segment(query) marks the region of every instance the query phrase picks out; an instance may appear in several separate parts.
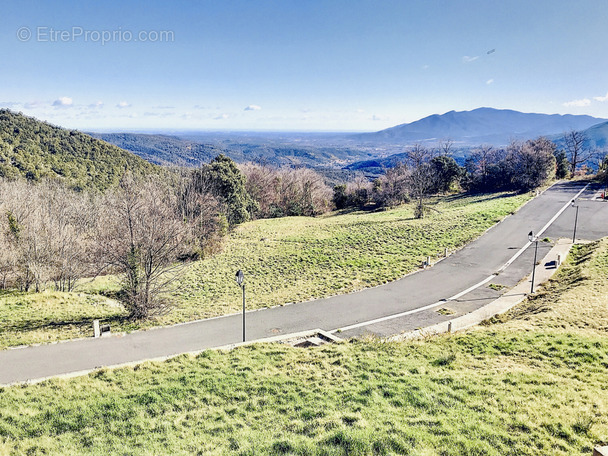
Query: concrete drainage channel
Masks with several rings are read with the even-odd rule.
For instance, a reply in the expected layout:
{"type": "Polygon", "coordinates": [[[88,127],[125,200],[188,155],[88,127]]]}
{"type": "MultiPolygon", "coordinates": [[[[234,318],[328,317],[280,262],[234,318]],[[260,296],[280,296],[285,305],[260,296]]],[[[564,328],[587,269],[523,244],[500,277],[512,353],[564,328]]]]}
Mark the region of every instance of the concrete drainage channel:
{"type": "Polygon", "coordinates": [[[219,350],[230,350],[238,347],[243,346],[261,343],[281,343],[300,348],[304,348],[323,345],[329,343],[334,343],[343,341],[344,340],[328,332],[321,329],[315,329],[306,331],[282,335],[233,344],[228,345],[216,348],[219,350]]]}

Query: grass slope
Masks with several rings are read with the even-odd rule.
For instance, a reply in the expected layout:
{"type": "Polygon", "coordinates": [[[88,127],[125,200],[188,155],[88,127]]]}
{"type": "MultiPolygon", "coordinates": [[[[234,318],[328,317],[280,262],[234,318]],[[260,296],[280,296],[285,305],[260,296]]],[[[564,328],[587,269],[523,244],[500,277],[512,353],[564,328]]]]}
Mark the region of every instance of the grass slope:
{"type": "Polygon", "coordinates": [[[174,297],[175,307],[171,313],[161,318],[140,325],[125,321],[122,309],[96,294],[116,286],[106,277],[81,287],[78,293],[10,293],[0,296],[0,347],[79,337],[92,334],[91,320],[99,318],[112,324],[113,331],[126,330],[185,321],[225,314],[239,310],[240,291],[233,278],[238,269],[245,271],[248,293],[247,307],[252,309],[344,293],[395,280],[417,269],[427,255],[443,254],[444,248],[455,249],[470,241],[499,220],[517,209],[530,196],[497,194],[491,195],[450,197],[434,200],[434,210],[423,220],[413,220],[412,206],[406,205],[389,211],[372,213],[360,212],[339,215],[333,214],[317,218],[295,217],[255,221],[238,227],[230,236],[220,254],[192,265],[174,297]]]}
{"type": "Polygon", "coordinates": [[[183,291],[178,296],[180,304],[167,319],[176,321],[194,317],[201,318],[239,310],[240,291],[234,282],[234,273],[241,268],[246,276],[249,308],[258,308],[346,293],[395,280],[417,269],[427,256],[435,258],[447,248],[451,251],[467,243],[527,201],[528,195],[495,194],[491,195],[448,197],[434,200],[434,210],[423,220],[413,219],[413,205],[405,205],[390,211],[369,213],[357,212],[341,215],[329,215],[316,218],[294,217],[262,220],[240,226],[232,235],[223,252],[193,266],[184,281],[183,291]]]}
{"type": "Polygon", "coordinates": [[[608,292],[608,240],[577,248],[545,291],[501,319],[473,331],[418,341],[383,343],[373,339],[303,350],[279,345],[256,345],[225,352],[208,351],[196,357],[182,356],[165,363],[147,363],[138,367],[99,372],[79,379],[47,381],[38,385],[0,389],[0,454],[269,454],[332,455],[404,454],[421,456],[498,455],[589,455],[596,444],[608,443],[608,338],[606,297],[608,292]]]}

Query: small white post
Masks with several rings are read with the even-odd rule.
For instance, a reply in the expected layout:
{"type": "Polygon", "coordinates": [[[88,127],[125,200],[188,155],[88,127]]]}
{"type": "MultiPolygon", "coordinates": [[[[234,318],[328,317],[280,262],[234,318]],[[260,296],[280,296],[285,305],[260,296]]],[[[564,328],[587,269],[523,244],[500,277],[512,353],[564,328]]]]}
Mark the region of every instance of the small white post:
{"type": "Polygon", "coordinates": [[[444,251],[444,257],[447,257],[448,255],[448,248],[446,247],[444,251]]]}
{"type": "Polygon", "coordinates": [[[451,321],[449,322],[448,323],[448,331],[447,331],[448,333],[452,333],[452,321],[451,321]]]}
{"type": "Polygon", "coordinates": [[[431,257],[429,256],[427,256],[427,266],[429,266],[430,268],[431,264],[431,257]]]}
{"type": "Polygon", "coordinates": [[[95,320],[93,321],[94,337],[97,338],[101,336],[100,330],[100,327],[99,320],[95,320]]]}
{"type": "Polygon", "coordinates": [[[556,265],[559,266],[561,265],[561,254],[558,254],[557,256],[557,260],[556,265]]]}

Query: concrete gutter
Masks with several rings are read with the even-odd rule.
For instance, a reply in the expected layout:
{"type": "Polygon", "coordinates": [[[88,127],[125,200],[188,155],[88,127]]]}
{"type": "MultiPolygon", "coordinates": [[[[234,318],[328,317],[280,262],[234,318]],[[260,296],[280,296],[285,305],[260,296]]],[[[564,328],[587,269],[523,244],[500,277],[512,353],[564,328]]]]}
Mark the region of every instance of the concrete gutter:
{"type": "Polygon", "coordinates": [[[220,350],[225,351],[234,349],[239,347],[262,343],[288,343],[295,340],[304,341],[308,339],[318,338],[325,343],[336,343],[344,340],[328,332],[321,329],[314,329],[305,331],[281,335],[238,343],[217,347],[185,352],[171,355],[124,363],[116,364],[62,374],[30,379],[22,381],[0,384],[0,388],[9,387],[20,385],[31,385],[52,379],[67,379],[84,376],[89,374],[103,370],[111,370],[137,366],[146,363],[163,362],[183,355],[190,356],[196,356],[206,351],[213,350],[220,350]]]}
{"type": "MultiPolygon", "coordinates": [[[[491,303],[467,314],[433,325],[389,337],[385,340],[392,341],[406,340],[425,337],[438,334],[459,331],[472,327],[490,318],[508,311],[520,303],[530,295],[531,281],[531,273],[517,285],[497,299],[491,303]]],[[[545,282],[551,278],[559,267],[558,259],[564,260],[573,245],[569,240],[559,239],[546,256],[536,265],[534,292],[545,282]]]]}

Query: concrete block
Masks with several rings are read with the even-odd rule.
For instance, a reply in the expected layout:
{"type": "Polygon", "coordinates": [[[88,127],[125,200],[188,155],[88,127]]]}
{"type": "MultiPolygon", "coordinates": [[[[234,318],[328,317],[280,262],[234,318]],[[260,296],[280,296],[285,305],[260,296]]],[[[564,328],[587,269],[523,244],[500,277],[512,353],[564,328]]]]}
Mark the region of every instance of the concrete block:
{"type": "Polygon", "coordinates": [[[600,447],[597,447],[594,449],[593,456],[608,456],[608,446],[604,446],[600,447]]]}
{"type": "Polygon", "coordinates": [[[101,336],[99,320],[94,320],[93,323],[94,334],[94,338],[97,338],[101,336]]]}

